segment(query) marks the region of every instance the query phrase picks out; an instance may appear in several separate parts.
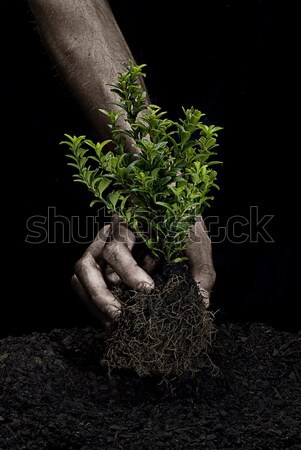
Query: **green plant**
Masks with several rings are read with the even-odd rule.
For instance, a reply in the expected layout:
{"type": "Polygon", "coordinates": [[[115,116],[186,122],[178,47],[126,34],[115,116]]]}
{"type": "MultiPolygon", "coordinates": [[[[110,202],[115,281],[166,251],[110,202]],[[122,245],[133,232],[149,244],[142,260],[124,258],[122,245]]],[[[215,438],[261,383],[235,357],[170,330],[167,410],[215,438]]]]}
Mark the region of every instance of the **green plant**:
{"type": "Polygon", "coordinates": [[[165,112],[155,105],[147,105],[146,94],[139,80],[146,75],[143,71],[144,65],[138,66],[130,62],[126,67],[126,72],[119,74],[111,90],[119,96],[119,102],[115,104],[121,109],[117,111],[99,110],[108,117],[112,139],[96,143],[83,136],[71,136],[66,134],[68,141],[62,141],[70,147],[67,155],[72,161],[68,163],[78,171],[74,176],[75,181],[85,184],[95,197],[91,204],[100,203],[104,205],[109,213],[114,213],[135,232],[160,259],[178,262],[184,259],[183,252],[189,228],[194,222],[196,216],[202,213],[204,207],[213,197],[209,193],[212,188],[218,187],[215,183],[217,172],[211,167],[220,161],[208,161],[216,152],[218,131],[222,128],[212,125],[208,126],[202,122],[203,114],[195,108],[183,109],[184,117],[177,122],[168,119],[165,112]],[[126,130],[119,125],[119,119],[124,115],[130,127],[126,130]],[[129,140],[137,151],[134,155],[128,152],[126,146],[129,140]],[[106,151],[108,144],[113,145],[113,150],[106,151]]]}

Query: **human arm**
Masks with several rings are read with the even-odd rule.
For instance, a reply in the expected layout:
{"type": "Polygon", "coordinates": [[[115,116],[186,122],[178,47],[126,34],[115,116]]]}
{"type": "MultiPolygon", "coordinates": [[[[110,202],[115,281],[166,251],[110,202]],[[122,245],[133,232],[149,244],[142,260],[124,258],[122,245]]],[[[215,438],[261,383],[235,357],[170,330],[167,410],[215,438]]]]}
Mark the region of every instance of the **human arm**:
{"type": "MultiPolygon", "coordinates": [[[[98,109],[112,109],[112,104],[116,99],[109,86],[119,71],[124,71],[123,64],[128,62],[132,56],[106,0],[88,0],[84,2],[77,0],[28,0],[34,14],[42,37],[61,75],[69,86],[93,124],[101,139],[105,139],[109,130],[104,115],[99,114],[98,109]]],[[[95,240],[76,264],[73,286],[93,314],[106,326],[119,315],[121,306],[109,289],[112,284],[123,282],[136,290],[153,289],[153,282],[150,276],[156,266],[154,259],[147,253],[137,262],[131,254],[136,241],[129,237],[133,234],[124,227],[120,230],[127,236],[124,243],[115,238],[111,240],[112,224],[101,229],[95,240]]],[[[208,303],[210,292],[215,276],[212,261],[210,240],[204,228],[201,219],[197,221],[191,232],[191,239],[187,252],[192,276],[199,282],[208,303]]],[[[118,124],[127,127],[126,122],[118,124]]]]}
{"type": "MultiPolygon", "coordinates": [[[[115,94],[111,92],[109,86],[116,77],[117,73],[124,71],[124,64],[128,63],[133,57],[116,21],[108,2],[104,0],[28,0],[29,5],[35,17],[40,34],[45,45],[53,60],[57,70],[91,122],[95,130],[101,139],[110,138],[106,117],[97,110],[100,108],[112,110],[112,103],[117,100],[115,94]]],[[[126,123],[120,122],[120,126],[128,127],[126,123]]]]}

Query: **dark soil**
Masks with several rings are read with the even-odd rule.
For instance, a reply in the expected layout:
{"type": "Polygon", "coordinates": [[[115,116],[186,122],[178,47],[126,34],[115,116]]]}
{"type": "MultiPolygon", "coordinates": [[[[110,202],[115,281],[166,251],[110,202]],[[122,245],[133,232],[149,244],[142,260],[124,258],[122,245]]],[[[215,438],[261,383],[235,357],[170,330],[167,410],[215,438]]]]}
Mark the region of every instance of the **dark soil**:
{"type": "Polygon", "coordinates": [[[142,378],[129,371],[114,371],[109,379],[105,367],[100,364],[104,349],[105,336],[102,331],[92,327],[81,329],[56,329],[48,333],[34,333],[25,336],[4,338],[0,343],[0,450],[43,449],[97,450],[106,449],[240,449],[301,449],[301,332],[280,331],[259,323],[233,324],[218,324],[218,332],[211,352],[213,360],[219,367],[219,374],[213,377],[209,369],[204,369],[193,378],[184,376],[167,384],[155,376],[142,378]]]}

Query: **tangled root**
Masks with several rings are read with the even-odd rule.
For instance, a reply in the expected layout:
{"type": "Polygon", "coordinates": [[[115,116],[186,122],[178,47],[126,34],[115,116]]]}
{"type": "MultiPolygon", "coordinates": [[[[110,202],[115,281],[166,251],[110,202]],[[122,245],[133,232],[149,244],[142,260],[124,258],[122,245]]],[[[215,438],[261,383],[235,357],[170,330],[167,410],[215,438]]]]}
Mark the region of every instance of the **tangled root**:
{"type": "Polygon", "coordinates": [[[155,374],[161,375],[165,378],[169,376],[178,376],[186,372],[194,373],[206,367],[216,368],[210,358],[207,351],[210,347],[216,331],[213,322],[213,313],[206,310],[196,284],[193,280],[184,273],[180,275],[171,275],[166,283],[160,278],[154,291],[150,294],[144,294],[133,291],[118,291],[118,298],[127,305],[123,310],[117,328],[108,340],[103,362],[107,364],[109,371],[113,369],[132,369],[140,376],[155,374]]]}

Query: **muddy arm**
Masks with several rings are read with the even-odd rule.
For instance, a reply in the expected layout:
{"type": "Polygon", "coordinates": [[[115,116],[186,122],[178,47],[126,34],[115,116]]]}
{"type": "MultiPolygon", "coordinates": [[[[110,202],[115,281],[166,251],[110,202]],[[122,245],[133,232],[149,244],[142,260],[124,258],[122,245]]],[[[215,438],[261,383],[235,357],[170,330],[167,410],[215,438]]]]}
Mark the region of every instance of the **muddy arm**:
{"type": "Polygon", "coordinates": [[[36,19],[40,34],[58,70],[66,84],[76,98],[99,135],[103,139],[107,137],[108,130],[106,124],[106,118],[98,112],[98,108],[112,109],[112,102],[117,99],[108,86],[116,76],[118,72],[125,70],[123,65],[133,58],[126,42],[117,24],[107,0],[28,0],[29,5],[36,19]]]}
{"type": "MultiPolygon", "coordinates": [[[[108,86],[120,71],[124,71],[123,64],[132,59],[131,53],[106,0],[27,0],[36,18],[41,36],[55,64],[66,84],[70,88],[102,139],[107,137],[108,129],[105,117],[98,112],[98,108],[112,109],[112,102],[117,99],[108,86]]],[[[130,257],[131,248],[128,244],[120,246],[115,240],[111,246],[104,246],[101,240],[97,239],[76,265],[76,274],[72,281],[75,289],[98,318],[106,325],[114,318],[120,307],[107,288],[106,283],[110,278],[121,279],[132,287],[144,284],[152,285],[152,281],[147,273],[150,270],[141,271],[130,257]],[[105,264],[114,269],[110,276],[105,273],[105,264]],[[129,278],[134,276],[134,281],[129,278]]],[[[190,235],[190,244],[187,252],[190,262],[191,274],[200,285],[202,293],[208,304],[210,293],[215,277],[212,261],[210,240],[204,228],[202,220],[198,220],[190,235]]]]}

